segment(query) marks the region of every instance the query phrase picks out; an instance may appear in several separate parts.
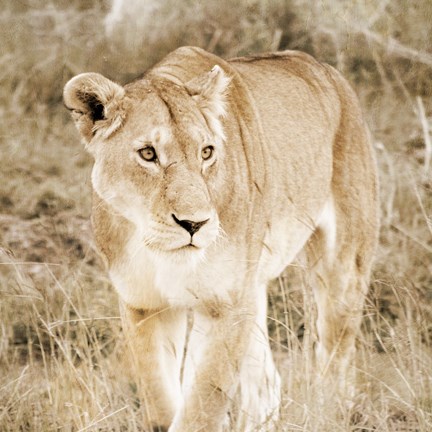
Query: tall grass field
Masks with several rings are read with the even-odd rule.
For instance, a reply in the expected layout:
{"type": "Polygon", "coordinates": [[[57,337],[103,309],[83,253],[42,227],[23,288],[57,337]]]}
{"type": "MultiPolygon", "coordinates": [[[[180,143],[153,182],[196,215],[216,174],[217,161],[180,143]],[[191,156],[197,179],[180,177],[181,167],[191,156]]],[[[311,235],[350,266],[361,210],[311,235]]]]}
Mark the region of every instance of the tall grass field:
{"type": "Polygon", "coordinates": [[[274,354],[283,380],[283,396],[280,422],[274,431],[343,432],[432,432],[432,2],[428,0],[236,0],[158,0],[115,2],[113,6],[108,0],[1,0],[0,13],[0,431],[143,431],[143,411],[129,364],[118,311],[117,297],[94,247],[89,220],[91,201],[90,171],[92,162],[84,149],[61,98],[63,85],[77,73],[95,70],[122,84],[136,77],[169,52],[182,45],[197,45],[225,58],[273,50],[300,49],[336,67],[347,77],[359,96],[377,154],[380,175],[381,209],[381,234],[355,362],[359,390],[353,405],[347,406],[343,400],[317,400],[313,382],[313,349],[316,339],[314,307],[306,269],[295,263],[269,289],[269,326],[274,354]]]}

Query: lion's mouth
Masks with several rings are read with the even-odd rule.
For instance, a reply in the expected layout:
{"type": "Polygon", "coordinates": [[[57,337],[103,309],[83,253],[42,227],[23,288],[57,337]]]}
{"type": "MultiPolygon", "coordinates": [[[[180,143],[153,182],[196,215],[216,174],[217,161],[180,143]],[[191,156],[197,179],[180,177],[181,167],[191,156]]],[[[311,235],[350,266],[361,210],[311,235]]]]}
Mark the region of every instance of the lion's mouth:
{"type": "Polygon", "coordinates": [[[188,251],[196,251],[202,249],[197,246],[191,243],[188,244],[183,246],[182,246],[178,248],[172,249],[171,252],[188,251]]]}
{"type": "Polygon", "coordinates": [[[174,254],[179,253],[189,252],[193,253],[195,251],[201,251],[203,248],[200,247],[191,243],[187,244],[185,244],[181,246],[179,246],[163,247],[162,245],[158,245],[152,244],[147,245],[149,248],[160,253],[174,254]]]}
{"type": "Polygon", "coordinates": [[[204,258],[205,254],[205,248],[200,247],[191,243],[182,245],[179,245],[166,248],[157,248],[157,256],[163,259],[164,258],[171,262],[174,262],[180,264],[186,264],[194,266],[198,263],[204,258]]]}

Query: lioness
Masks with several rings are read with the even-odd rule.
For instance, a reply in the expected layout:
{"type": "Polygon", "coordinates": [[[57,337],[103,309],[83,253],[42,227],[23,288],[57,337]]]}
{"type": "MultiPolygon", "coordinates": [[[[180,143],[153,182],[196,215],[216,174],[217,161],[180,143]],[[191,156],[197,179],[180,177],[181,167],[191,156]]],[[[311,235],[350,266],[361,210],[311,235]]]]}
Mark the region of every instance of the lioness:
{"type": "Polygon", "coordinates": [[[136,360],[149,430],[167,430],[171,432],[220,431],[226,428],[230,403],[236,393],[240,399],[236,423],[228,430],[273,430],[280,402],[280,379],[273,362],[266,325],[266,286],[304,249],[315,281],[314,290],[318,311],[317,367],[322,375],[337,374],[337,385],[342,392],[347,382],[377,237],[377,179],[374,155],[356,97],[346,81],[332,67],[319,63],[307,54],[291,51],[224,60],[198,48],[184,47],[173,52],[137,80],[123,87],[96,73],[83,73],[66,83],[63,98],[89,151],[95,160],[92,176],[94,199],[92,219],[95,238],[121,300],[125,332],[136,360]],[[188,311],[193,311],[193,324],[187,338],[188,311]]]}

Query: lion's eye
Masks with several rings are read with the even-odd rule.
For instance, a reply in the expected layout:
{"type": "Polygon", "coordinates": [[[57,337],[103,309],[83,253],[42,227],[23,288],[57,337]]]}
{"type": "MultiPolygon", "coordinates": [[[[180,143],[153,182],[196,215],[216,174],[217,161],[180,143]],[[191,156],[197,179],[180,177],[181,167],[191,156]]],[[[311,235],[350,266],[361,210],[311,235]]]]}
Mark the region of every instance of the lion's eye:
{"type": "Polygon", "coordinates": [[[202,159],[205,160],[209,160],[212,156],[214,152],[214,147],[212,146],[208,146],[204,148],[203,148],[201,152],[202,159]]]}
{"type": "Polygon", "coordinates": [[[139,150],[138,151],[139,156],[144,160],[148,162],[155,162],[157,159],[157,157],[155,149],[151,146],[147,146],[139,150]]]}

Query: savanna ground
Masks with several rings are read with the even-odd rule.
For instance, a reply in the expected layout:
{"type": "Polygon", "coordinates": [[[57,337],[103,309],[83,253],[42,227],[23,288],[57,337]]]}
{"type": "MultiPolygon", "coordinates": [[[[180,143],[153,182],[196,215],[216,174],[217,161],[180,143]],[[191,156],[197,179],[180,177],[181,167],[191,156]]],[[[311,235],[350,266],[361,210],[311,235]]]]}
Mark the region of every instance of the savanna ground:
{"type": "Polygon", "coordinates": [[[270,288],[269,321],[273,346],[284,381],[282,416],[278,431],[432,431],[432,212],[431,145],[430,129],[432,118],[432,2],[428,0],[362,0],[343,1],[281,0],[201,1],[148,0],[137,13],[104,22],[110,6],[107,1],[65,0],[0,0],[0,162],[0,431],[141,431],[141,410],[125,356],[116,296],[94,250],[89,224],[91,163],[60,100],[63,84],[74,74],[85,71],[98,71],[122,83],[136,76],[179,45],[198,45],[225,57],[278,49],[302,49],[337,67],[349,79],[360,97],[376,148],[381,180],[382,231],[356,359],[359,393],[355,405],[349,408],[340,399],[318,404],[312,392],[312,354],[315,337],[313,301],[307,282],[307,270],[295,266],[270,288]],[[344,416],[333,416],[337,409],[344,416]]]}

